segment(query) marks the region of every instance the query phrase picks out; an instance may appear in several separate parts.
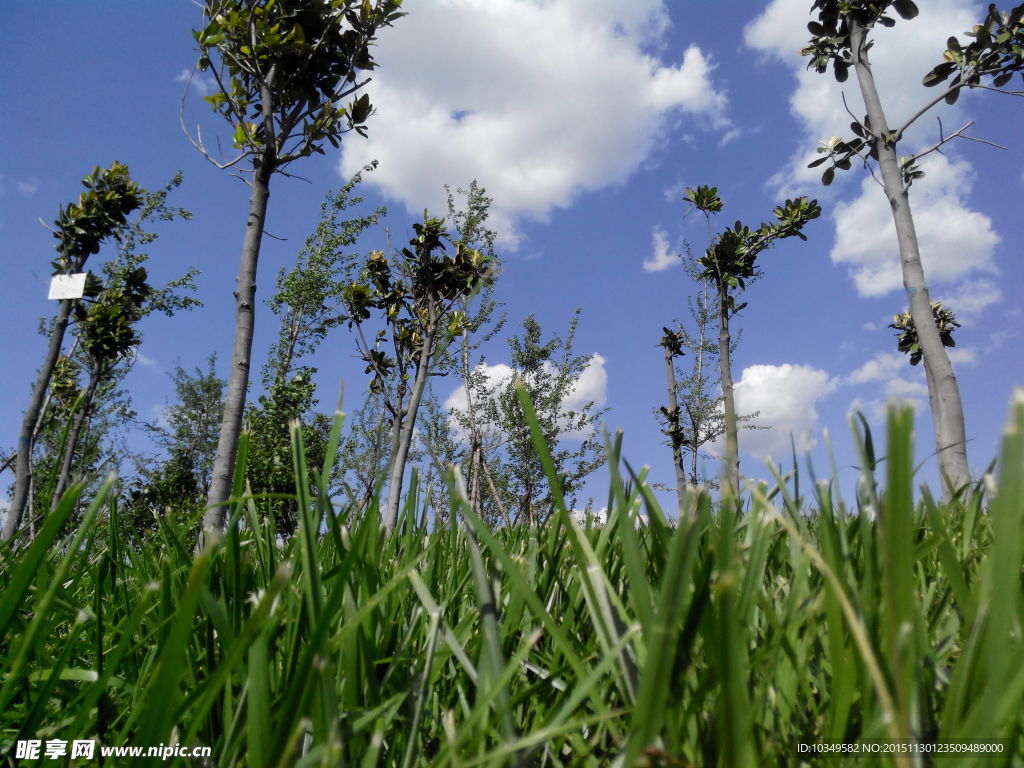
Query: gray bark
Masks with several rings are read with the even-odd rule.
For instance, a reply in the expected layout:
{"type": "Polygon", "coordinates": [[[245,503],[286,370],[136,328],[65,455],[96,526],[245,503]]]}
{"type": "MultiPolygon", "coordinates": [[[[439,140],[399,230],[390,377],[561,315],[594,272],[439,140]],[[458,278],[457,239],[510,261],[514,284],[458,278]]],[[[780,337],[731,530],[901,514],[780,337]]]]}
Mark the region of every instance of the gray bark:
{"type": "Polygon", "coordinates": [[[908,193],[902,179],[896,147],[884,140],[889,130],[865,48],[866,30],[855,23],[850,23],[851,47],[855,69],[869,119],[871,132],[880,138],[876,143],[883,186],[891,208],[898,239],[903,280],[923,356],[923,363],[928,382],[930,401],[940,472],[943,476],[943,497],[948,499],[952,492],[970,482],[963,408],[959,388],[952,365],[935,324],[908,193]]]}
{"type": "Polygon", "coordinates": [[[254,325],[257,268],[269,196],[269,181],[272,169],[256,165],[251,184],[250,205],[235,293],[236,303],[236,322],[231,364],[217,449],[207,501],[208,505],[203,524],[205,530],[222,531],[226,521],[227,509],[224,504],[231,496],[234,468],[246,401],[249,376],[254,325]]]}
{"type": "Polygon", "coordinates": [[[31,458],[33,438],[51,377],[59,357],[74,300],[66,299],[61,301],[57,316],[51,334],[48,352],[36,380],[29,406],[24,414],[17,449],[15,464],[15,491],[0,534],[4,542],[10,541],[20,527],[31,492],[32,478],[31,458]]]}
{"type": "Polygon", "coordinates": [[[719,364],[724,406],[726,439],[725,474],[726,483],[734,492],[738,491],[739,469],[738,434],[737,416],[734,398],[734,388],[731,370],[731,344],[729,324],[728,295],[728,287],[720,276],[717,281],[718,285],[719,329],[719,364]]]}
{"type": "MultiPolygon", "coordinates": [[[[397,523],[400,508],[402,486],[417,413],[426,386],[431,356],[433,351],[434,335],[432,331],[424,335],[408,405],[401,423],[396,452],[391,465],[385,525],[387,531],[393,531],[397,523]]],[[[432,325],[435,318],[431,318],[432,325]]]]}
{"type": "Polygon", "coordinates": [[[100,379],[100,371],[97,365],[90,373],[89,382],[84,396],[74,417],[73,423],[69,429],[60,471],[50,504],[50,511],[55,510],[60,500],[70,483],[71,471],[78,442],[92,406],[100,379]]]}

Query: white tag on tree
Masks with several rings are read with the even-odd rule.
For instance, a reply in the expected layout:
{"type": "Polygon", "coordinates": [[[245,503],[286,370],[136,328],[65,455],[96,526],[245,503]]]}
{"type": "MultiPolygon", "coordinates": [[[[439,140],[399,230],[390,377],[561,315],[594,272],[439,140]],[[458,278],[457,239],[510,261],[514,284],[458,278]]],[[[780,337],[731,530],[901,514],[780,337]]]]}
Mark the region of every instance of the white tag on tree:
{"type": "Polygon", "coordinates": [[[75,299],[83,297],[87,273],[77,273],[79,274],[61,275],[55,275],[52,279],[49,291],[48,299],[54,300],[75,299]]]}

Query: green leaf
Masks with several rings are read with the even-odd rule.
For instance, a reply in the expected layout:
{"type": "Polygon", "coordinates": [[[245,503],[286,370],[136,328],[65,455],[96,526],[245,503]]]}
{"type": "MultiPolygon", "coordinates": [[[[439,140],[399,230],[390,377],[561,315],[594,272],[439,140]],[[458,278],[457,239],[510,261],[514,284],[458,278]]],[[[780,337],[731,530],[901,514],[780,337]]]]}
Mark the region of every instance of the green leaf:
{"type": "Polygon", "coordinates": [[[822,182],[825,186],[829,186],[833,182],[835,174],[835,168],[830,168],[826,170],[822,176],[822,182]]]}
{"type": "Polygon", "coordinates": [[[910,0],[894,0],[893,6],[898,14],[905,20],[910,20],[918,16],[919,11],[915,3],[910,0]]]}

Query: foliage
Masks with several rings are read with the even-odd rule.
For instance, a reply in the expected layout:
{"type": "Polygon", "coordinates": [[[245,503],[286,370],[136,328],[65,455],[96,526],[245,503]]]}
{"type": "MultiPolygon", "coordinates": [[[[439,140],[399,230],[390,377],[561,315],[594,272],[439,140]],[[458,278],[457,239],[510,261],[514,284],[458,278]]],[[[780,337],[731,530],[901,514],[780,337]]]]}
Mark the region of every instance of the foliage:
{"type": "MultiPolygon", "coordinates": [[[[888,326],[898,331],[898,350],[906,354],[910,354],[910,361],[912,365],[918,365],[923,357],[923,351],[920,345],[915,325],[910,311],[893,315],[893,322],[888,326]]],[[[946,308],[938,301],[931,301],[933,316],[944,347],[956,347],[952,334],[955,328],[959,328],[960,324],[952,311],[946,308]]]]}
{"type": "Polygon", "coordinates": [[[216,354],[210,354],[205,369],[195,368],[191,374],[179,365],[172,374],[177,402],[166,407],[159,422],[145,427],[165,455],[161,459],[143,463],[136,469],[136,476],[126,489],[121,517],[132,521],[125,529],[138,532],[158,529],[158,519],[169,511],[177,520],[186,519],[202,508],[210,484],[223,401],[224,381],[216,375],[216,354]]]}
{"type": "MultiPolygon", "coordinates": [[[[265,392],[246,412],[246,429],[250,432],[249,466],[253,468],[252,491],[265,497],[258,503],[268,519],[273,518],[281,535],[290,535],[298,524],[292,507],[279,498],[295,491],[289,431],[293,420],[301,422],[307,456],[313,466],[323,466],[331,419],[315,410],[318,403],[314,379],[318,368],[305,364],[332,330],[346,321],[342,299],[345,287],[355,278],[361,257],[353,250],[358,239],[386,213],[383,207],[367,215],[351,216],[346,213],[364,200],[354,193],[363,178],[359,172],[336,193],[328,193],[321,206],[320,222],[307,239],[292,268],[278,271],[275,294],[266,302],[279,320],[278,339],[271,347],[262,375],[265,392]]],[[[369,171],[376,167],[375,162],[363,170],[369,171]]]]}
{"type": "Polygon", "coordinates": [[[197,69],[211,72],[218,90],[205,98],[233,129],[232,142],[242,153],[228,164],[254,154],[267,173],[314,152],[322,154],[324,140],[338,148],[340,135],[352,129],[365,136],[365,123],[373,108],[366,93],[344,106],[338,104],[362,88],[366,81],[358,82],[358,74],[376,68],[370,50],[377,31],[401,17],[399,0],[362,1],[350,0],[208,0],[203,9],[205,27],[192,31],[200,51],[197,69]]]}
{"type": "MultiPolygon", "coordinates": [[[[131,551],[117,524],[120,508],[104,487],[77,528],[61,540],[55,537],[81,490],[75,485],[29,549],[0,552],[0,748],[7,754],[20,738],[93,738],[108,746],[172,743],[210,745],[213,765],[311,765],[424,766],[795,765],[794,744],[999,738],[1002,754],[984,760],[993,766],[1012,766],[1024,743],[1024,638],[1014,629],[1024,621],[1024,529],[1024,402],[1016,402],[1004,441],[999,480],[980,484],[958,502],[939,506],[926,491],[913,503],[912,417],[907,409],[890,414],[884,478],[878,477],[870,433],[857,433],[864,476],[852,506],[838,496],[839,481],[815,483],[812,516],[786,481],[747,491],[748,515],[726,505],[713,515],[707,493],[691,491],[678,521],[665,518],[642,474],[625,481],[618,445],[613,445],[608,523],[584,529],[573,522],[556,485],[550,525],[493,531],[479,521],[454,481],[450,518],[465,521],[429,532],[412,488],[397,533],[383,537],[375,516],[331,507],[323,485],[310,497],[302,489],[308,473],[297,432],[295,438],[300,534],[280,544],[245,498],[232,506],[232,518],[245,520],[193,557],[181,520],[161,518],[156,535],[131,551]]],[[[831,756],[831,766],[864,765],[863,757],[831,756]]],[[[895,753],[886,764],[911,768],[912,756],[895,753]]],[[[950,764],[973,765],[977,756],[965,754],[950,764]]]]}
{"type": "Polygon", "coordinates": [[[320,207],[320,220],[315,229],[308,237],[293,266],[289,269],[281,268],[276,279],[276,292],[266,303],[279,319],[278,339],[270,349],[268,362],[263,369],[263,386],[269,390],[279,380],[294,374],[297,362],[312,355],[332,330],[346,321],[342,297],[346,286],[353,281],[360,265],[360,257],[353,249],[362,235],[387,213],[383,206],[369,214],[343,218],[347,211],[362,203],[364,199],[355,193],[365,173],[376,167],[375,161],[358,173],[337,192],[328,192],[320,207]]]}
{"type": "MultiPolygon", "coordinates": [[[[556,334],[544,342],[542,327],[532,315],[523,320],[521,335],[508,338],[512,377],[491,383],[481,367],[472,371],[467,388],[475,408],[476,428],[480,437],[482,460],[488,465],[498,498],[489,490],[480,492],[482,516],[492,523],[502,519],[501,509],[505,510],[512,523],[544,523],[552,504],[553,494],[542,464],[534,449],[530,428],[517,394],[517,386],[523,387],[534,405],[542,434],[551,448],[555,470],[563,493],[574,506],[587,477],[606,461],[597,425],[605,411],[592,402],[584,402],[573,408],[569,407],[582,374],[593,361],[593,356],[574,354],[574,340],[580,312],[577,308],[563,339],[556,334]]],[[[471,428],[469,412],[455,409],[452,415],[461,432],[467,434],[471,428]]],[[[467,451],[462,462],[467,469],[472,457],[467,451]]]]}
{"type": "MultiPolygon", "coordinates": [[[[806,237],[801,231],[806,224],[820,216],[821,209],[816,200],[799,197],[774,208],[775,222],[761,224],[755,231],[738,221],[712,238],[708,249],[698,260],[697,281],[711,281],[716,291],[718,311],[718,357],[726,441],[725,460],[725,475],[728,487],[738,491],[739,465],[738,431],[740,419],[736,411],[731,370],[731,354],[734,349],[729,320],[746,307],[746,303],[736,304],[736,293],[745,289],[748,283],[761,275],[757,260],[759,255],[780,240],[795,236],[806,242],[806,237]]],[[[711,236],[710,215],[721,211],[724,205],[715,187],[686,188],[683,200],[705,214],[711,236]]],[[[678,406],[670,402],[670,409],[678,406]]]]}
{"type": "Polygon", "coordinates": [[[102,242],[111,236],[117,239],[126,225],[128,215],[143,206],[145,192],[131,179],[127,166],[116,161],[107,169],[95,168],[81,183],[87,189],[79,197],[77,203],[71,203],[61,208],[55,223],[54,237],[58,240],[57,250],[58,256],[51,264],[54,274],[77,272],[83,268],[88,257],[99,252],[102,242]]]}
{"type": "Polygon", "coordinates": [[[391,417],[392,446],[386,525],[392,529],[397,520],[400,492],[418,410],[429,378],[443,360],[450,341],[474,325],[465,307],[481,285],[492,279],[491,257],[458,241],[453,242],[454,253],[448,253],[444,243],[450,239],[442,219],[432,218],[425,210],[423,222],[414,224],[414,236],[406,247],[389,259],[382,251],[371,252],[362,271],[361,280],[346,287],[343,295],[349,328],[357,330],[357,351],[371,376],[370,392],[380,394],[391,417]],[[376,312],[382,325],[370,343],[365,332],[365,325],[376,312]]]}
{"type": "MultiPolygon", "coordinates": [[[[801,230],[810,221],[819,217],[822,210],[815,200],[802,197],[786,201],[772,210],[777,221],[770,223],[762,223],[755,231],[738,221],[733,226],[720,232],[699,262],[703,269],[698,278],[722,283],[727,289],[745,290],[746,282],[760,275],[756,260],[758,255],[772,246],[779,240],[795,236],[802,240],[808,240],[801,230]]],[[[741,311],[746,304],[736,306],[732,294],[726,294],[725,302],[731,314],[741,311]]]]}

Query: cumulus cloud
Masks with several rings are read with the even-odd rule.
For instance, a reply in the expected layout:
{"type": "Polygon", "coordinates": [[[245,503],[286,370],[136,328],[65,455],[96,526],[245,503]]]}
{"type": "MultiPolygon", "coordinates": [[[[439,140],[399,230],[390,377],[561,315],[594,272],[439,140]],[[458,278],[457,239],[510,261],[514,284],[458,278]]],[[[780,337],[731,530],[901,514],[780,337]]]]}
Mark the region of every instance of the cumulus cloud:
{"type": "Polygon", "coordinates": [[[985,278],[965,281],[954,288],[937,294],[936,298],[956,314],[958,320],[962,322],[970,322],[977,318],[984,310],[1002,299],[1002,291],[999,285],[993,280],[985,278]]]}
{"type": "Polygon", "coordinates": [[[368,181],[412,212],[444,208],[442,184],[459,185],[476,178],[494,199],[492,222],[507,247],[517,247],[520,237],[516,224],[524,220],[545,220],[553,208],[570,206],[579,194],[624,182],[648,158],[668,123],[686,114],[722,131],[731,127],[725,115],[727,97],[712,84],[712,63],[698,46],[655,56],[670,20],[662,0],[438,0],[417,5],[401,23],[381,34],[377,58],[383,63],[367,90],[376,109],[366,141],[357,138],[344,142],[340,166],[346,178],[375,158],[381,165],[368,181]]]}
{"type": "Polygon", "coordinates": [[[923,368],[911,366],[907,355],[899,352],[880,353],[843,379],[843,385],[867,385],[872,395],[855,397],[848,408],[850,412],[859,410],[865,414],[870,421],[884,421],[887,402],[910,405],[916,409],[923,407],[928,395],[923,368]],[[881,396],[872,396],[876,393],[881,396]]]}
{"type": "MultiPolygon", "coordinates": [[[[592,402],[596,408],[601,408],[607,403],[607,385],[606,358],[595,353],[573,384],[562,404],[562,412],[567,417],[570,412],[578,412],[592,402]]],[[[513,368],[505,364],[480,364],[476,370],[485,377],[487,390],[493,392],[498,392],[510,382],[515,372],[513,368]]],[[[468,401],[466,387],[460,386],[450,393],[444,404],[445,409],[466,413],[468,409],[468,401]]],[[[564,439],[585,439],[590,435],[579,431],[565,431],[559,436],[564,439]]],[[[453,419],[453,424],[460,439],[466,439],[466,432],[453,419]]],[[[552,363],[544,362],[545,371],[552,374],[558,373],[552,363]]],[[[474,409],[478,405],[474,401],[474,409]]]]}
{"type": "Polygon", "coordinates": [[[770,427],[771,429],[740,431],[740,449],[743,454],[761,459],[776,458],[788,455],[791,451],[790,434],[794,438],[798,452],[804,452],[815,446],[819,420],[816,403],[832,393],[840,383],[822,370],[803,365],[784,364],[780,365],[755,365],[745,368],[735,387],[736,409],[740,415],[758,412],[758,416],[750,423],[756,426],[770,427]]]}
{"type": "MultiPolygon", "coordinates": [[[[931,155],[921,161],[920,166],[927,176],[913,186],[911,198],[923,266],[931,284],[955,281],[974,271],[995,272],[993,252],[1000,239],[987,216],[967,208],[965,199],[972,189],[973,175],[969,164],[963,161],[952,161],[942,155],[931,155]]],[[[860,195],[850,202],[836,204],[833,216],[836,228],[836,240],[830,255],[833,262],[846,266],[860,295],[874,298],[903,288],[897,239],[887,199],[869,175],[862,181],[860,195]]],[[[986,299],[975,290],[974,306],[982,308],[986,299]]]]}
{"type": "Polygon", "coordinates": [[[657,226],[652,229],[652,255],[643,262],[643,269],[648,272],[658,272],[663,271],[679,263],[679,259],[670,249],[667,233],[664,228],[657,226]]]}
{"type": "Polygon", "coordinates": [[[886,381],[899,376],[904,370],[907,365],[907,356],[899,352],[880,353],[845,378],[845,382],[849,384],[859,384],[886,381]]]}

